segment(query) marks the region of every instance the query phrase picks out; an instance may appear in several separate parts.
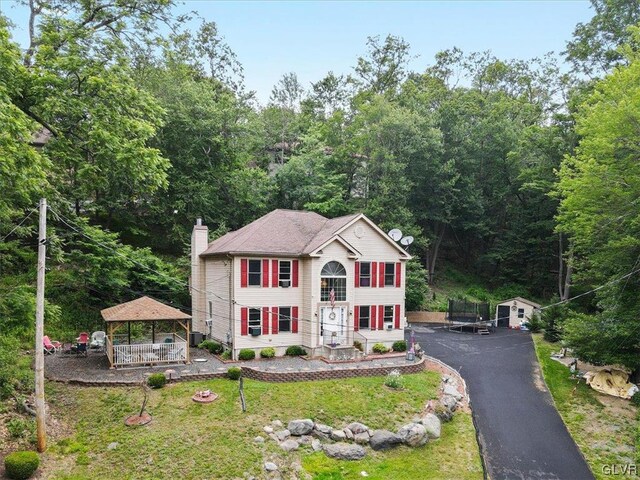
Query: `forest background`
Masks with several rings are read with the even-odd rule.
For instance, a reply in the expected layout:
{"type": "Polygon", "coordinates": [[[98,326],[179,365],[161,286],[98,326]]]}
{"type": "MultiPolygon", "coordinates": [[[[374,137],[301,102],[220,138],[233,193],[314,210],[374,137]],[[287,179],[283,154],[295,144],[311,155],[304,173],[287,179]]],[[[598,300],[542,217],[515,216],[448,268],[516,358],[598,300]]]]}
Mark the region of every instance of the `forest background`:
{"type": "Polygon", "coordinates": [[[29,387],[30,375],[12,366],[18,351],[34,343],[37,200],[45,196],[49,202],[46,334],[69,339],[82,330],[101,329],[100,309],[147,294],[190,313],[188,244],[194,219],[201,216],[216,237],[244,225],[275,208],[311,210],[330,217],[362,211],[384,229],[398,228],[415,238],[407,279],[407,309],[443,308],[438,287],[459,278],[474,284],[465,294],[479,301],[524,296],[549,304],[565,302],[544,311],[543,324],[550,338],[572,345],[584,359],[599,363],[621,363],[638,372],[640,365],[640,234],[640,28],[640,3],[628,0],[592,0],[593,19],[577,25],[563,53],[572,70],[563,73],[556,55],[535,59],[500,59],[487,52],[440,51],[422,72],[408,70],[412,49],[401,36],[369,37],[349,76],[330,73],[306,87],[293,71],[283,76],[273,88],[269,103],[261,107],[244,85],[242,67],[213,22],[202,20],[197,32],[185,27],[193,16],[176,14],[173,1],[29,1],[29,45],[23,50],[12,40],[13,24],[0,15],[0,337],[0,396],[29,387]]]}

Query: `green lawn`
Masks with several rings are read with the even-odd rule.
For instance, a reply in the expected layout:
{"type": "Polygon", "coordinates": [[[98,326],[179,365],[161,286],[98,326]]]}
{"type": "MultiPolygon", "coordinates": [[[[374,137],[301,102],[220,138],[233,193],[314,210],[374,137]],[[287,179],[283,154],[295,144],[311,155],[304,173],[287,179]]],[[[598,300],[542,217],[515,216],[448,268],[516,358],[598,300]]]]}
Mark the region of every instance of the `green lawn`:
{"type": "Polygon", "coordinates": [[[244,415],[241,411],[237,391],[237,382],[222,380],[176,384],[151,392],[148,408],[154,419],[148,426],[130,428],[123,425],[123,419],[138,410],[142,396],[139,388],[88,388],[51,384],[49,399],[54,413],[68,422],[74,433],[51,446],[44,460],[44,478],[68,479],[95,478],[98,471],[110,478],[160,479],[165,478],[245,478],[250,474],[263,479],[263,461],[272,460],[282,466],[284,479],[292,477],[326,479],[359,478],[362,470],[368,471],[370,478],[386,479],[419,478],[482,478],[480,458],[470,414],[460,412],[443,430],[443,438],[418,449],[402,447],[390,452],[374,452],[368,449],[368,456],[360,462],[337,462],[307,448],[287,455],[271,440],[262,445],[252,442],[255,435],[264,435],[261,428],[277,418],[283,421],[306,417],[337,427],[353,421],[363,421],[373,428],[396,429],[419,413],[428,399],[435,398],[440,378],[436,372],[406,375],[406,390],[399,392],[385,388],[381,377],[332,381],[273,384],[245,380],[245,388],[248,410],[244,415]],[[194,391],[209,388],[221,396],[211,405],[194,404],[190,398],[194,391]],[[118,447],[109,451],[108,444],[118,442],[118,447]]]}
{"type": "MultiPolygon", "coordinates": [[[[560,350],[559,344],[552,344],[544,340],[541,334],[534,334],[533,337],[538,357],[546,383],[554,399],[557,408],[569,431],[581,450],[596,478],[612,478],[605,474],[610,465],[636,464],[635,451],[635,432],[637,428],[637,409],[630,402],[596,392],[583,381],[571,380],[569,368],[550,358],[551,353],[560,350]]],[[[637,478],[634,474],[627,477],[619,473],[615,478],[637,478]]]]}

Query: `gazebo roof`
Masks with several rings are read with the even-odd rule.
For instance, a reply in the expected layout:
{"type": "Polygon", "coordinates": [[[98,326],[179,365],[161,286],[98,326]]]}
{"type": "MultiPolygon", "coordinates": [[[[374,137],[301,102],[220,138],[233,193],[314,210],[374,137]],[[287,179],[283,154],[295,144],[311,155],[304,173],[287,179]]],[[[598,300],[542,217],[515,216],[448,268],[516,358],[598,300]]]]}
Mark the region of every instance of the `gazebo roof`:
{"type": "Polygon", "coordinates": [[[144,296],[135,300],[124,303],[108,308],[101,310],[101,314],[106,322],[143,321],[178,320],[185,320],[192,317],[184,313],[177,309],[164,304],[148,297],[144,296]]]}

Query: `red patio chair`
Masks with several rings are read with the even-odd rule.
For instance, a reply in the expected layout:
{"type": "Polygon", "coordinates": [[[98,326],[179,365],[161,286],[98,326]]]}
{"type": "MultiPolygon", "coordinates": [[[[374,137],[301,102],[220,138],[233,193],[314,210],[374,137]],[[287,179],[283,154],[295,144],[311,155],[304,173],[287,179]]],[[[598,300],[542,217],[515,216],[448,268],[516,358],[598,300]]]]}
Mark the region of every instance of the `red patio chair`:
{"type": "Polygon", "coordinates": [[[61,350],[62,346],[60,342],[56,341],[51,341],[49,337],[45,335],[44,337],[43,335],[43,344],[44,352],[47,354],[53,354],[61,350]]]}
{"type": "Polygon", "coordinates": [[[88,333],[84,332],[80,333],[78,338],[76,339],[76,343],[81,344],[85,344],[85,345],[89,343],[89,337],[88,333]]]}

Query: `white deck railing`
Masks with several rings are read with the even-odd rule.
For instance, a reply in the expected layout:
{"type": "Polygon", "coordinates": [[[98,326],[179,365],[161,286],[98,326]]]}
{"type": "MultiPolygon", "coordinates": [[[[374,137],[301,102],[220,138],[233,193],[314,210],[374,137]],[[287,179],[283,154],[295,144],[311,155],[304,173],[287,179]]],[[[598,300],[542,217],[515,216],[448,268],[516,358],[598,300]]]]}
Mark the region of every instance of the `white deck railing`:
{"type": "Polygon", "coordinates": [[[110,341],[107,339],[107,348],[109,359],[114,367],[124,366],[147,365],[152,365],[164,363],[178,363],[187,361],[188,345],[185,339],[175,334],[175,342],[171,343],[144,343],[130,344],[117,344],[113,345],[113,359],[111,356],[110,341]]]}

